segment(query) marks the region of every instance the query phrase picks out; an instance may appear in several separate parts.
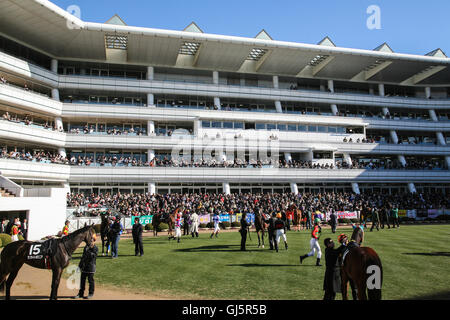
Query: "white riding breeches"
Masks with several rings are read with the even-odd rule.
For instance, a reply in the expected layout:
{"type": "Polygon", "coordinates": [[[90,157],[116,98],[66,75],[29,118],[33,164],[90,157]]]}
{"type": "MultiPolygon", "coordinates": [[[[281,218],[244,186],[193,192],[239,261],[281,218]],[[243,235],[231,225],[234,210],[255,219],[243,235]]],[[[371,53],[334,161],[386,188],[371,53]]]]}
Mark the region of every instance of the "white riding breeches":
{"type": "Polygon", "coordinates": [[[311,238],[310,242],[310,246],[311,250],[308,254],[308,256],[313,256],[317,251],[317,258],[320,259],[322,254],[321,251],[320,246],[318,240],[319,239],[311,238]]]}

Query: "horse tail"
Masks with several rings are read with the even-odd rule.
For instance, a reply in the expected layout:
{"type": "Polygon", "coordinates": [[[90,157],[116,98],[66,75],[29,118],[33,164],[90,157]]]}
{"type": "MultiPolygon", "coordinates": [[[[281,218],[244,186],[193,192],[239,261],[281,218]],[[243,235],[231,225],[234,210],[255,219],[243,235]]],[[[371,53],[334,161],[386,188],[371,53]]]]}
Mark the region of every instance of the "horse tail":
{"type": "Polygon", "coordinates": [[[382,290],[381,290],[383,278],[383,271],[381,261],[379,257],[373,249],[365,247],[366,254],[365,265],[366,278],[367,290],[367,295],[369,300],[381,300],[382,296],[382,290]]]}

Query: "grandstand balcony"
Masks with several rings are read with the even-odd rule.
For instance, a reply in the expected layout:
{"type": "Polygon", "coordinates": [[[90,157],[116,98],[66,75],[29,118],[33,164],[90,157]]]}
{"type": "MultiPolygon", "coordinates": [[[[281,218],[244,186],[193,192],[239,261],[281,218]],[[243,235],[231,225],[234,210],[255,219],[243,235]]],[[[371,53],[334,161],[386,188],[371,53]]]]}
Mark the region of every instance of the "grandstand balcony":
{"type": "Polygon", "coordinates": [[[29,143],[35,145],[43,145],[55,147],[65,147],[66,134],[62,132],[55,131],[51,129],[44,129],[43,127],[32,124],[30,125],[25,125],[23,122],[17,123],[0,119],[0,140],[19,141],[29,143]]]}
{"type": "Polygon", "coordinates": [[[337,104],[385,107],[427,109],[450,109],[450,99],[429,100],[421,98],[403,97],[393,97],[377,96],[368,94],[352,93],[335,93],[319,91],[281,89],[261,87],[245,87],[219,84],[197,83],[151,80],[139,80],[104,77],[87,76],[83,75],[76,76],[59,75],[59,89],[70,89],[126,92],[179,95],[196,95],[210,97],[252,99],[265,99],[275,101],[285,101],[308,102],[332,104],[337,104]]]}
{"type": "Polygon", "coordinates": [[[49,115],[60,116],[62,111],[62,103],[53,99],[46,95],[31,91],[28,91],[23,88],[18,87],[11,84],[0,84],[0,103],[5,105],[14,107],[25,108],[31,111],[37,112],[44,113],[49,115]]]}

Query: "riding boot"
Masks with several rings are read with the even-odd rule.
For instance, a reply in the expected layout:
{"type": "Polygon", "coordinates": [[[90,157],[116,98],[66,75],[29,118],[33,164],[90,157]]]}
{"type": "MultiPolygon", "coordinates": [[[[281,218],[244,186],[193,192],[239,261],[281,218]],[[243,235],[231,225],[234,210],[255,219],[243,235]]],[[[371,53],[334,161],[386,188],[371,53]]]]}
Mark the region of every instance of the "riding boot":
{"type": "Polygon", "coordinates": [[[286,241],[285,243],[285,249],[287,250],[288,249],[288,245],[286,241]]]}
{"type": "Polygon", "coordinates": [[[322,266],[320,263],[320,258],[317,258],[316,262],[316,266],[322,266]]]}
{"type": "Polygon", "coordinates": [[[181,242],[180,241],[180,237],[177,238],[177,243],[181,242]]]}
{"type": "Polygon", "coordinates": [[[210,236],[211,240],[212,239],[214,234],[213,232],[210,236]]]}
{"type": "Polygon", "coordinates": [[[197,232],[195,233],[197,238],[199,237],[199,233],[197,232]]]}
{"type": "Polygon", "coordinates": [[[300,264],[302,264],[302,262],[306,257],[307,259],[308,255],[302,255],[304,256],[300,256],[300,264]]]}

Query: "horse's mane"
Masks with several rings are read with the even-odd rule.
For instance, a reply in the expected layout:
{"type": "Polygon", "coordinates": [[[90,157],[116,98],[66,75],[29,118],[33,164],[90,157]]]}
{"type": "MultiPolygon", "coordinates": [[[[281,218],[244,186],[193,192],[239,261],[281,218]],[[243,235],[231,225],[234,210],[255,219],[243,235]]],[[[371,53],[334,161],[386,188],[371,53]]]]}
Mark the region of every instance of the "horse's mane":
{"type": "Polygon", "coordinates": [[[83,233],[93,227],[89,226],[91,225],[87,226],[86,226],[71,233],[62,239],[71,239],[82,233],[83,233]]]}

